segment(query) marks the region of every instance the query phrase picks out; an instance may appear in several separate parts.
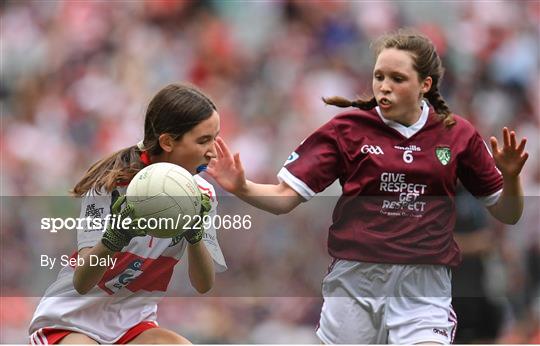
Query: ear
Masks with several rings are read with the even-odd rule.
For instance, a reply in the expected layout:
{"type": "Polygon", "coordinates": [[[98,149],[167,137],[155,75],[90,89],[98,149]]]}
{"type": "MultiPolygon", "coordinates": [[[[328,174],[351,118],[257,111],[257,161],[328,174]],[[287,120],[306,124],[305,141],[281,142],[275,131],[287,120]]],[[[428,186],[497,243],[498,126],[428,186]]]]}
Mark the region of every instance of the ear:
{"type": "Polygon", "coordinates": [[[163,150],[165,152],[170,153],[173,149],[174,143],[174,139],[169,135],[171,134],[164,133],[159,136],[158,141],[160,146],[163,150]]]}
{"type": "Polygon", "coordinates": [[[430,76],[427,76],[421,83],[421,88],[420,90],[422,94],[426,94],[431,88],[433,80],[432,79],[430,76]]]}

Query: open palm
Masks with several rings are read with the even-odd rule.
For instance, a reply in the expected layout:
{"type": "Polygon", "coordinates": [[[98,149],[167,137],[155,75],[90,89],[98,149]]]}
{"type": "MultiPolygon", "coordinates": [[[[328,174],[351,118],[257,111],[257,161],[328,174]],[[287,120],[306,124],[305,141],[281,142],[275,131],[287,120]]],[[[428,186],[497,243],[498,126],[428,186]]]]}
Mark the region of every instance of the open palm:
{"type": "Polygon", "coordinates": [[[245,172],[238,153],[233,156],[225,142],[222,138],[218,137],[216,140],[216,147],[217,157],[212,159],[209,163],[207,169],[207,173],[227,191],[233,193],[239,192],[246,185],[245,172]]]}
{"type": "Polygon", "coordinates": [[[510,132],[506,126],[503,130],[503,147],[499,148],[497,140],[494,136],[490,140],[496,165],[503,175],[505,177],[515,177],[519,175],[528,157],[528,153],[525,152],[526,139],[525,138],[520,141],[519,146],[517,143],[515,131],[510,132]]]}

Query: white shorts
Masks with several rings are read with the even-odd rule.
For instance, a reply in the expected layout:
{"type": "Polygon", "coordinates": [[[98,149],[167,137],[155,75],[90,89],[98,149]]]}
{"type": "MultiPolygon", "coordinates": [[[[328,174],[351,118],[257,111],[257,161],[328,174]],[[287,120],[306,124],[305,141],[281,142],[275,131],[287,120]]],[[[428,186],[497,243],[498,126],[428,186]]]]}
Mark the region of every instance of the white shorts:
{"type": "Polygon", "coordinates": [[[447,267],[435,265],[399,265],[366,263],[343,260],[337,260],[323,282],[322,292],[324,299],[317,335],[324,344],[413,344],[423,342],[452,343],[457,323],[457,318],[451,306],[451,272],[447,267]]]}

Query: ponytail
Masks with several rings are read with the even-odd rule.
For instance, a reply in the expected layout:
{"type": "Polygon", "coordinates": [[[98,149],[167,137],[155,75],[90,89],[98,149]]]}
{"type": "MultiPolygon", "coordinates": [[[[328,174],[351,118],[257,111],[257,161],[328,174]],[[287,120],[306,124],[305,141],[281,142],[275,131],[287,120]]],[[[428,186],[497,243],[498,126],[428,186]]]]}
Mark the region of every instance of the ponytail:
{"type": "Polygon", "coordinates": [[[437,86],[435,84],[424,96],[434,108],[435,112],[440,115],[443,122],[446,128],[452,127],[456,122],[453,117],[451,112],[445,100],[440,94],[437,86]]]}
{"type": "MultiPolygon", "coordinates": [[[[433,87],[429,92],[425,94],[425,97],[434,108],[435,112],[440,115],[445,127],[450,128],[456,123],[446,102],[439,92],[437,87],[433,87]]],[[[361,99],[357,99],[352,101],[343,97],[335,96],[328,98],[323,97],[322,99],[325,104],[331,105],[343,108],[354,107],[364,110],[370,110],[376,107],[377,103],[374,97],[366,101],[361,99]]]]}
{"type": "Polygon", "coordinates": [[[127,184],[137,172],[141,170],[145,165],[141,160],[141,153],[144,152],[151,156],[156,156],[161,154],[163,150],[159,142],[160,135],[168,134],[175,140],[179,139],[186,133],[190,131],[198,124],[212,116],[216,108],[211,99],[195,87],[188,84],[176,83],[165,86],[151,100],[146,111],[144,127],[144,139],[136,145],[121,150],[93,164],[82,178],[70,192],[76,196],[82,196],[92,189],[96,190],[98,194],[103,191],[109,193],[113,191],[118,184],[127,184]]]}
{"type": "Polygon", "coordinates": [[[328,98],[322,97],[323,102],[329,105],[333,105],[341,108],[354,107],[364,110],[370,110],[376,107],[377,103],[375,97],[374,97],[367,101],[361,99],[357,99],[353,101],[347,99],[343,97],[335,96],[328,98]]]}
{"type": "Polygon", "coordinates": [[[103,190],[109,193],[114,190],[118,183],[126,183],[130,181],[136,173],[142,169],[144,165],[140,158],[141,150],[136,146],[132,146],[116,152],[105,158],[95,163],[91,166],[83,177],[70,192],[76,196],[82,196],[94,187],[98,195],[103,190]]]}

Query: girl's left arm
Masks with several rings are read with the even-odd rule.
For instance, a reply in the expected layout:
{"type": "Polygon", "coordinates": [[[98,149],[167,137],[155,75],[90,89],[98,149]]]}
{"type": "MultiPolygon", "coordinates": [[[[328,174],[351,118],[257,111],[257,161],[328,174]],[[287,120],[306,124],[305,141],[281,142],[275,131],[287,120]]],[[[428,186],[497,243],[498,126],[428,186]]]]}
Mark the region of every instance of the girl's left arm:
{"type": "Polygon", "coordinates": [[[203,241],[198,241],[196,244],[187,244],[188,250],[188,270],[191,284],[199,293],[203,294],[209,291],[213,286],[215,278],[215,273],[213,260],[203,241]]]}
{"type": "Polygon", "coordinates": [[[519,220],[522,214],[524,201],[524,192],[521,184],[520,173],[525,163],[528,158],[528,154],[525,150],[526,138],[522,139],[517,145],[516,135],[514,131],[510,132],[506,126],[503,130],[503,147],[499,148],[496,137],[491,137],[490,141],[491,143],[493,155],[497,167],[502,174],[503,180],[503,190],[496,204],[492,206],[488,207],[489,212],[500,221],[506,224],[516,224],[519,220]]]}

